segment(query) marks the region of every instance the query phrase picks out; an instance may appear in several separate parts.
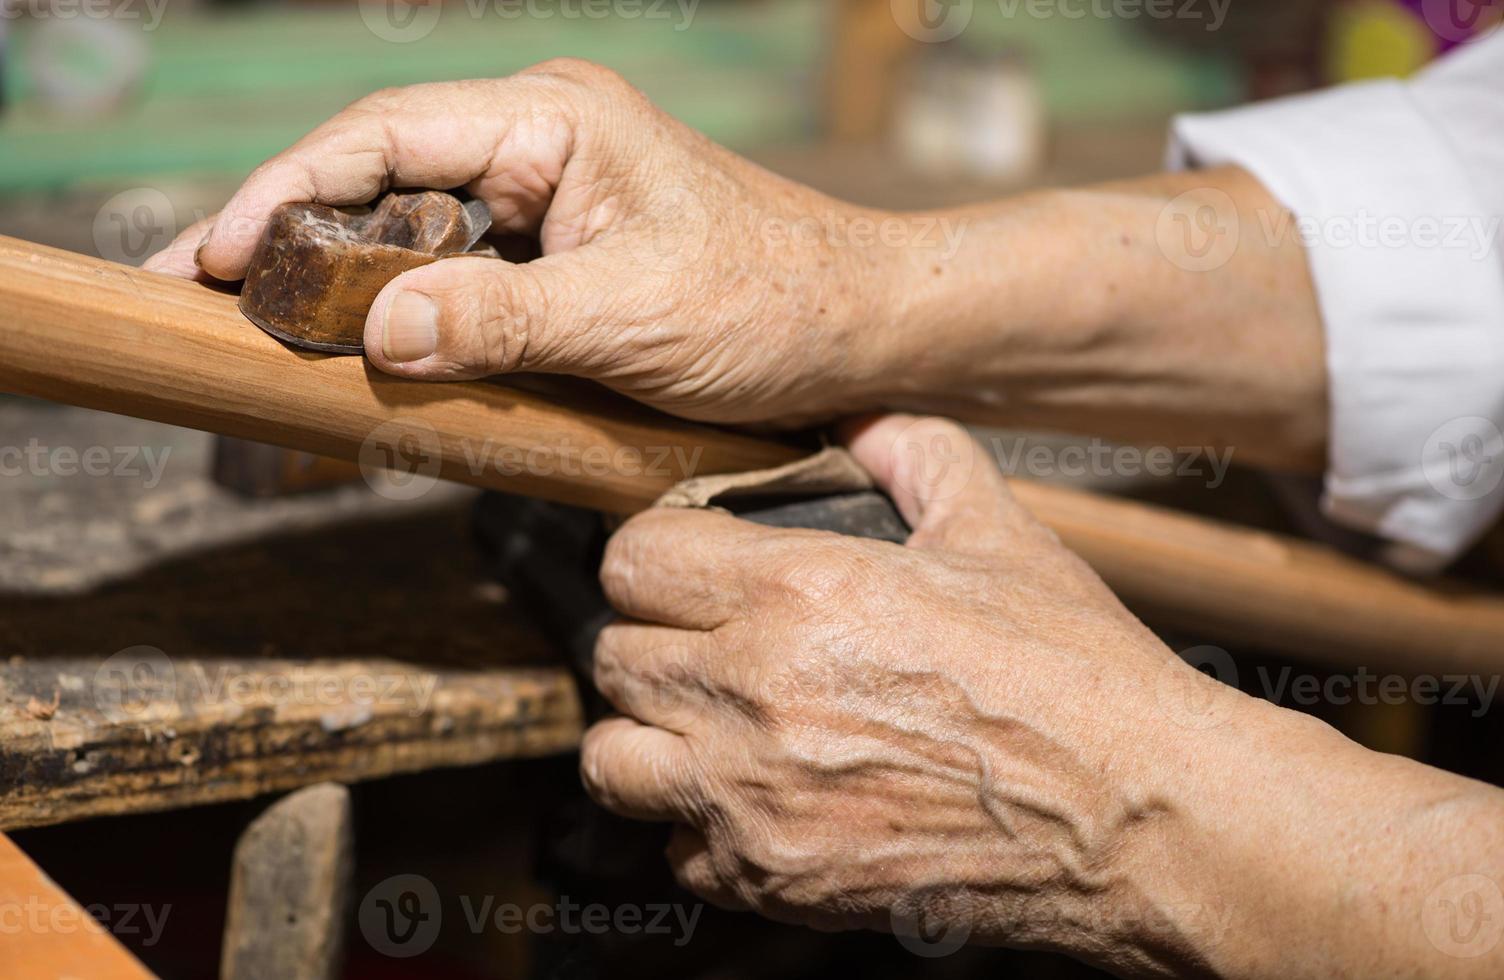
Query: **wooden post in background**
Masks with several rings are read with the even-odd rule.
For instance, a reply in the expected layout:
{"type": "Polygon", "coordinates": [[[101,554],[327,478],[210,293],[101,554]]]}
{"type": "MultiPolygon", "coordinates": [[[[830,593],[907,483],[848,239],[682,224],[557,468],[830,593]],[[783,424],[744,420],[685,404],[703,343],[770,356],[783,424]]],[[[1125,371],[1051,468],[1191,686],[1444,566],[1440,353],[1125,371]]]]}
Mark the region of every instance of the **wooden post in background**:
{"type": "Polygon", "coordinates": [[[885,133],[902,79],[903,64],[919,42],[904,32],[894,14],[894,2],[909,3],[916,9],[928,0],[834,0],[826,82],[826,123],[828,135],[840,141],[871,142],[880,139],[885,133]]]}
{"type": "Polygon", "coordinates": [[[340,974],[353,868],[353,838],[350,793],[343,785],[322,783],[299,790],[276,802],[250,824],[235,847],[220,974],[221,980],[335,980],[340,974]]]}

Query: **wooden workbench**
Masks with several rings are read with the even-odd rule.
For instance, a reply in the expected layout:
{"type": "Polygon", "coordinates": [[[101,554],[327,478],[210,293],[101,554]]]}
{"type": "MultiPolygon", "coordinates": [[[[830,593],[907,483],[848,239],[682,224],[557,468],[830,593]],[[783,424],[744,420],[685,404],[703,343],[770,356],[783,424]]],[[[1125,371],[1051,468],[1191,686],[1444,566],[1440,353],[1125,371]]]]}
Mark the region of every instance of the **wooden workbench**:
{"type": "Polygon", "coordinates": [[[0,479],[0,521],[6,529],[0,571],[0,830],[235,799],[327,780],[351,782],[404,772],[566,751],[576,744],[582,727],[574,685],[542,639],[486,574],[466,528],[472,492],[442,485],[422,501],[385,501],[359,486],[285,500],[246,502],[207,481],[208,435],[38,403],[8,402],[3,405],[8,431],[33,435],[43,448],[103,446],[120,458],[120,447],[168,449],[160,485],[144,489],[144,477],[7,475],[0,479]]]}

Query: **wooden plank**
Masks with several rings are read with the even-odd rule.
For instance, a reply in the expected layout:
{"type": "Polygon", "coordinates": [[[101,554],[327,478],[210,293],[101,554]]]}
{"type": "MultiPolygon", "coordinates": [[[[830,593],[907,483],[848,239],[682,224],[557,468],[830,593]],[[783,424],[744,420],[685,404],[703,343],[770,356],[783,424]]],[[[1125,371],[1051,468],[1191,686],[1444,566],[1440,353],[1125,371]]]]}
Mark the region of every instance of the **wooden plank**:
{"type": "Polygon", "coordinates": [[[350,797],[347,788],[330,782],[305,788],[276,802],[250,824],[237,843],[234,854],[220,976],[222,980],[333,980],[339,975],[343,957],[343,936],[353,870],[353,836],[350,797]]]}
{"type": "Polygon", "coordinates": [[[0,596],[0,829],[241,799],[329,780],[348,783],[400,773],[569,751],[583,728],[575,684],[550,646],[493,582],[468,539],[467,506],[455,509],[325,528],[183,556],[83,596],[0,596]]]}
{"type": "Polygon", "coordinates": [[[5,910],[8,918],[0,944],[0,961],[6,978],[87,978],[91,980],[150,980],[154,976],[113,937],[100,923],[52,881],[6,836],[0,833],[0,910],[5,910]]]}
{"type": "MultiPolygon", "coordinates": [[[[153,699],[130,691],[121,708],[95,712],[86,702],[96,691],[86,677],[125,665],[163,663],[144,650],[145,661],[56,660],[46,663],[47,675],[65,683],[83,681],[87,693],[78,698],[61,697],[55,715],[35,694],[0,715],[0,782],[0,828],[14,829],[109,815],[169,809],[242,799],[334,778],[355,781],[429,769],[564,752],[577,745],[581,729],[573,686],[558,671],[426,671],[396,662],[366,661],[319,663],[172,660],[181,693],[194,683],[206,688],[220,680],[243,688],[224,701],[179,693],[153,699]],[[289,688],[335,693],[299,699],[268,693],[289,688]],[[394,690],[393,694],[368,704],[355,692],[394,690]]],[[[33,690],[47,686],[8,674],[7,686],[33,690]]]]}
{"type": "MultiPolygon", "coordinates": [[[[790,446],[677,420],[613,402],[608,407],[588,399],[561,400],[486,383],[426,384],[382,376],[357,359],[294,353],[242,320],[231,297],[202,286],[0,237],[0,389],[177,423],[347,459],[370,457],[369,438],[384,423],[404,418],[422,464],[457,481],[615,511],[640,510],[683,474],[688,459],[699,476],[776,465],[798,457],[790,446]],[[486,446],[507,448],[535,461],[517,473],[473,462],[486,446]],[[592,469],[586,453],[593,448],[639,462],[663,456],[665,467],[592,469]]],[[[1337,663],[1358,663],[1428,671],[1456,667],[1496,670],[1504,645],[1504,598],[1449,582],[1415,583],[1311,544],[1088,494],[1018,481],[1020,496],[1142,613],[1163,625],[1198,631],[1209,641],[1264,644],[1337,663]]]]}

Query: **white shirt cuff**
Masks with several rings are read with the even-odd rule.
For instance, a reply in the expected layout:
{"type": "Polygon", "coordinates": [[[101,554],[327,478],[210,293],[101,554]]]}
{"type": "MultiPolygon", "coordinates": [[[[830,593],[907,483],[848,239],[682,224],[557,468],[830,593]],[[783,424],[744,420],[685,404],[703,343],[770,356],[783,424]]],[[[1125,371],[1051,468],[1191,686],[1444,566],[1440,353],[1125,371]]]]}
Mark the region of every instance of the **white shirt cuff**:
{"type": "Polygon", "coordinates": [[[1261,216],[1257,235],[1295,234],[1306,245],[1326,334],[1332,425],[1323,510],[1334,521],[1390,539],[1411,569],[1449,562],[1492,525],[1504,504],[1504,258],[1499,245],[1499,216],[1491,213],[1443,133],[1417,108],[1405,84],[1386,80],[1214,114],[1182,116],[1175,121],[1169,159],[1172,168],[1238,165],[1255,175],[1296,218],[1292,228],[1277,215],[1261,216]]]}

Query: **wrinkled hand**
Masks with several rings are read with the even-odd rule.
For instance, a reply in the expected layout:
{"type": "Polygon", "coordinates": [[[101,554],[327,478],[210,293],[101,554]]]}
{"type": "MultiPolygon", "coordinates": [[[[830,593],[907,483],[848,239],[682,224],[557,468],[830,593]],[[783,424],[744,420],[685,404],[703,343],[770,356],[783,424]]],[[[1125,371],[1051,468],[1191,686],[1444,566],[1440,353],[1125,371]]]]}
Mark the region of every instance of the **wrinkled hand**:
{"type": "Polygon", "coordinates": [[[609,598],[626,617],[604,630],[596,649],[596,683],[623,715],[589,731],[581,760],[585,782],[598,801],[627,816],[677,822],[669,857],[682,884],[712,901],[822,928],[893,928],[904,915],[981,941],[1055,945],[1136,973],[1185,953],[1164,933],[1127,952],[1120,924],[1143,916],[1145,871],[1165,829],[1156,776],[1165,707],[1156,700],[1168,671],[1178,683],[1217,685],[1179,661],[1121,606],[1095,575],[1012,499],[1002,476],[963,430],[949,422],[890,416],[858,432],[850,446],[916,529],[907,547],[810,531],[770,529],[712,512],[652,511],[634,517],[612,537],[601,576],[609,598]]]}
{"type": "Polygon", "coordinates": [[[390,187],[464,188],[490,204],[496,232],[537,239],[544,257],[526,264],[454,259],[409,272],[385,288],[369,315],[365,339],[368,356],[382,370],[412,378],[450,380],[521,371],[584,375],[676,414],[712,421],[739,422],[819,417],[875,401],[866,387],[890,372],[878,334],[895,305],[882,295],[898,251],[874,242],[867,248],[845,246],[822,230],[877,217],[766,172],[670,118],[614,73],[586,62],[550,61],[506,79],[422,85],[376,93],[357,102],[254,173],[218,216],[190,230],[146,267],[154,271],[242,279],[269,213],[283,202],[364,203],[390,187]]]}

